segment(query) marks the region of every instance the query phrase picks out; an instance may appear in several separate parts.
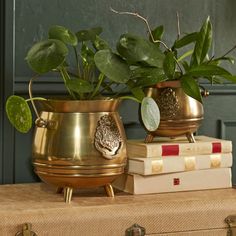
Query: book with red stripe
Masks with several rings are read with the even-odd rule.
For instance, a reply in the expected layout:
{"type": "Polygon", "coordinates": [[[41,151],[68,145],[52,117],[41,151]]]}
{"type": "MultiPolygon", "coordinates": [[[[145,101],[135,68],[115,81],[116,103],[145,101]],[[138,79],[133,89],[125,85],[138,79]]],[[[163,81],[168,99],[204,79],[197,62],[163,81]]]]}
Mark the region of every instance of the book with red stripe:
{"type": "Polygon", "coordinates": [[[211,137],[205,136],[195,136],[196,143],[189,143],[186,137],[168,138],[157,138],[151,143],[146,143],[142,140],[127,140],[127,149],[128,157],[152,157],[173,156],[184,156],[200,154],[200,155],[218,153],[227,153],[232,152],[232,141],[228,140],[219,139],[211,137]]]}
{"type": "Polygon", "coordinates": [[[166,156],[154,158],[128,158],[128,165],[127,169],[128,173],[132,173],[144,175],[152,175],[168,173],[187,171],[198,170],[203,169],[220,168],[231,167],[233,158],[232,157],[232,153],[217,153],[219,154],[214,153],[214,154],[199,155],[187,156],[166,156]]]}
{"type": "Polygon", "coordinates": [[[231,168],[218,168],[216,169],[210,169],[190,171],[173,173],[168,174],[156,175],[144,176],[136,174],[128,174],[126,173],[119,176],[112,184],[116,188],[123,191],[133,194],[149,194],[153,193],[174,192],[183,191],[200,190],[209,189],[228,188],[232,187],[231,174],[231,168]]]}

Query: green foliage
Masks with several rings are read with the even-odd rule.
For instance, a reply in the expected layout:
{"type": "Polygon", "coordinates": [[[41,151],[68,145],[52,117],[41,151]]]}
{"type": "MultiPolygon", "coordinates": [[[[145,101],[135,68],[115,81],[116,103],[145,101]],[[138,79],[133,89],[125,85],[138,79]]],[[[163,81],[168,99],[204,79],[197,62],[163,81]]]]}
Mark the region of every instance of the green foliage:
{"type": "Polygon", "coordinates": [[[135,35],[128,34],[124,34],[123,36],[122,34],[117,45],[117,50],[124,59],[130,64],[149,66],[157,67],[162,68],[163,61],[164,55],[154,44],[143,38],[135,35]]]}
{"type": "Polygon", "coordinates": [[[7,115],[12,125],[19,131],[23,133],[27,133],[30,129],[32,125],[32,117],[30,109],[27,102],[26,102],[24,98],[17,96],[14,95],[8,98],[6,105],[6,109],[7,115]]]}
{"type": "MultiPolygon", "coordinates": [[[[50,28],[48,34],[48,39],[35,43],[27,53],[26,60],[30,68],[39,75],[50,72],[59,73],[71,99],[77,99],[84,100],[101,98],[106,91],[109,97],[122,97],[122,91],[128,92],[132,95],[126,97],[141,103],[142,100],[145,96],[142,88],[147,85],[144,81],[137,83],[140,78],[131,78],[132,71],[129,64],[122,56],[112,50],[107,42],[101,38],[102,28],[98,27],[79,31],[75,33],[63,26],[55,25],[50,28]],[[68,59],[69,53],[73,53],[73,57],[75,60],[72,67],[68,59]]],[[[7,114],[10,121],[19,132],[27,132],[30,128],[32,124],[32,116],[27,102],[32,99],[26,100],[24,98],[12,95],[7,99],[7,114]]],[[[162,63],[159,59],[159,54],[164,57],[160,51],[158,55],[151,50],[157,47],[145,39],[135,37],[133,41],[138,42],[138,47],[133,48],[133,50],[137,49],[135,57],[139,56],[137,63],[141,62],[150,65],[161,66],[162,63]],[[144,57],[148,56],[147,61],[144,57]]]]}
{"type": "Polygon", "coordinates": [[[49,39],[37,43],[30,49],[26,57],[28,64],[31,68],[34,71],[39,74],[42,74],[50,71],[57,68],[59,66],[64,62],[65,58],[68,54],[68,49],[65,44],[61,41],[56,39],[49,39]]]}
{"type": "Polygon", "coordinates": [[[220,77],[236,84],[236,77],[220,65],[221,61],[234,63],[233,58],[227,56],[229,52],[230,52],[236,48],[235,46],[222,56],[209,58],[212,42],[212,25],[209,16],[203,23],[199,31],[195,31],[184,35],[179,35],[177,39],[174,42],[172,47],[168,47],[166,43],[162,41],[162,38],[164,30],[163,26],[158,26],[153,30],[150,31],[149,39],[151,44],[144,38],[136,35],[126,34],[122,35],[117,45],[117,49],[120,54],[127,62],[130,66],[132,72],[130,78],[135,80],[134,86],[151,86],[159,82],[169,80],[180,80],[182,88],[186,94],[202,103],[202,99],[200,91],[199,79],[205,79],[213,83],[221,82],[220,77]]]}

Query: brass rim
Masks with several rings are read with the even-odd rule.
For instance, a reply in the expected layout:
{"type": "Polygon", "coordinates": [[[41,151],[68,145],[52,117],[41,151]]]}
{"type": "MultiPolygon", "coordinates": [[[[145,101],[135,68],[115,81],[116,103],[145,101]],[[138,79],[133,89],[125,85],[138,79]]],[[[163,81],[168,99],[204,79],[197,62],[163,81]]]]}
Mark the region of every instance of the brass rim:
{"type": "Polygon", "coordinates": [[[91,165],[93,166],[87,165],[71,166],[60,165],[56,164],[56,165],[44,163],[33,162],[33,165],[37,167],[37,166],[42,167],[54,168],[63,169],[83,169],[87,170],[92,169],[111,169],[124,167],[127,164],[125,163],[119,164],[103,165],[91,165]]]}
{"type": "Polygon", "coordinates": [[[49,176],[60,177],[72,178],[76,177],[91,178],[96,178],[110,176],[116,176],[122,174],[123,172],[106,173],[90,174],[69,174],[61,173],[63,174],[47,173],[49,172],[35,170],[35,172],[39,175],[49,176]]]}

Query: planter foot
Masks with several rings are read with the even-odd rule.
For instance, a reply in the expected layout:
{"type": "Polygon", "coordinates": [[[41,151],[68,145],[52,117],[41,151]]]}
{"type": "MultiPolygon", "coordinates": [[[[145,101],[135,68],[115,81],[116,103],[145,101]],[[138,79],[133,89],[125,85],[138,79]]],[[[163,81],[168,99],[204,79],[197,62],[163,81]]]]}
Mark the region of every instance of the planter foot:
{"type": "Polygon", "coordinates": [[[56,192],[57,194],[61,194],[63,191],[63,187],[57,187],[56,192]]]}
{"type": "Polygon", "coordinates": [[[186,133],[186,136],[189,142],[191,143],[195,143],[196,141],[194,137],[193,133],[186,133]]]}
{"type": "Polygon", "coordinates": [[[64,200],[66,203],[70,203],[71,201],[73,190],[73,188],[69,187],[65,187],[64,190],[64,200]]]}
{"type": "Polygon", "coordinates": [[[149,143],[153,141],[154,137],[152,134],[148,134],[145,138],[145,142],[144,140],[145,143],[149,143]]]}
{"type": "Polygon", "coordinates": [[[104,188],[108,197],[114,197],[114,193],[113,188],[111,184],[108,184],[104,186],[104,188]]]}

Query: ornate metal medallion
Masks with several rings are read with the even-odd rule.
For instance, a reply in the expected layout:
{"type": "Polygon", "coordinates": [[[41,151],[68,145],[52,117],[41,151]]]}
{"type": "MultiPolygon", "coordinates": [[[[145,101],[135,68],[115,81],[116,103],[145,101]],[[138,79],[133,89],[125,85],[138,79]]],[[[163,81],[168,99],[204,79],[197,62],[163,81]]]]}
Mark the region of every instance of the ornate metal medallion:
{"type": "Polygon", "coordinates": [[[161,115],[162,118],[169,119],[173,118],[178,114],[179,110],[179,104],[178,99],[173,89],[168,87],[169,88],[165,88],[161,93],[160,96],[157,101],[157,103],[159,107],[161,115]]]}
{"type": "Polygon", "coordinates": [[[107,158],[108,159],[114,159],[116,156],[122,144],[122,139],[117,126],[112,116],[108,115],[103,115],[98,122],[95,134],[95,141],[94,139],[95,146],[98,151],[102,153],[103,157],[107,158]]]}

